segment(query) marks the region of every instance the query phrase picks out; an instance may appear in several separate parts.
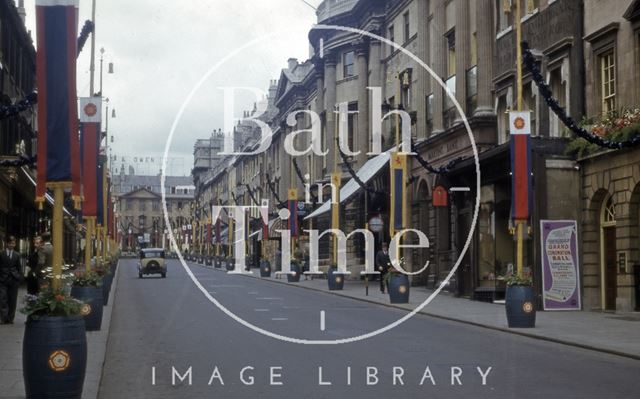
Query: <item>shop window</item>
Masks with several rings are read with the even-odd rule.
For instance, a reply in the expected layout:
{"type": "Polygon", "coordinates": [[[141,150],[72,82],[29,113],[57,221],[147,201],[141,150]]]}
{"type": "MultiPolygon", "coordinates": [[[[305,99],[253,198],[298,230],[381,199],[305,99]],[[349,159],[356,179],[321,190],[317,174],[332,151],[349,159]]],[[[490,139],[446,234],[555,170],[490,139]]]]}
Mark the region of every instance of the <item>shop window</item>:
{"type": "MultiPolygon", "coordinates": [[[[388,29],[388,40],[395,43],[395,32],[394,25],[390,25],[388,29]]],[[[390,45],[389,48],[389,54],[393,53],[394,49],[394,47],[390,45]]]]}
{"type": "Polygon", "coordinates": [[[143,212],[146,211],[146,202],[143,200],[139,200],[139,211],[143,212]]]}
{"type": "Polygon", "coordinates": [[[616,110],[616,84],[615,61],[615,55],[613,49],[599,55],[600,75],[601,101],[601,109],[603,114],[607,114],[616,110]]]}
{"type": "Polygon", "coordinates": [[[355,60],[355,52],[353,51],[349,51],[343,54],[343,77],[345,78],[349,77],[354,76],[355,72],[355,68],[354,64],[355,60]]]}
{"type": "Polygon", "coordinates": [[[456,58],[455,35],[455,29],[453,29],[446,34],[446,38],[448,47],[447,58],[447,77],[455,76],[456,72],[456,58]]]}
{"type": "Polygon", "coordinates": [[[355,144],[355,138],[357,134],[357,121],[358,103],[354,102],[349,104],[348,109],[348,146],[351,151],[356,151],[355,144]]]}

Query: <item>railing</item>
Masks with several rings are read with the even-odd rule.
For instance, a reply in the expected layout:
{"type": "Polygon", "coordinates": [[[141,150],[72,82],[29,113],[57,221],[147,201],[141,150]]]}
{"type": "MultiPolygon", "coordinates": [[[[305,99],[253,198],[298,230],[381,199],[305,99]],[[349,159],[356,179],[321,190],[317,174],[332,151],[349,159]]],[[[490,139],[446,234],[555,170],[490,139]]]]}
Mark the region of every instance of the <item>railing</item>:
{"type": "Polygon", "coordinates": [[[326,0],[318,6],[316,14],[317,14],[318,23],[341,14],[351,11],[358,2],[360,0],[326,0]]]}

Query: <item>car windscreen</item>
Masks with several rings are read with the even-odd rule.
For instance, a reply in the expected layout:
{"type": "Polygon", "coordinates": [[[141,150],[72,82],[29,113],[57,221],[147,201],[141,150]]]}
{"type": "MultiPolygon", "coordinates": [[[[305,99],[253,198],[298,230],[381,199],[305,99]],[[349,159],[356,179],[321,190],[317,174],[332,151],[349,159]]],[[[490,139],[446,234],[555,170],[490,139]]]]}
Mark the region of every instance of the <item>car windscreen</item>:
{"type": "Polygon", "coordinates": [[[164,252],[162,251],[145,251],[144,253],[143,251],[141,258],[164,258],[164,252]]]}

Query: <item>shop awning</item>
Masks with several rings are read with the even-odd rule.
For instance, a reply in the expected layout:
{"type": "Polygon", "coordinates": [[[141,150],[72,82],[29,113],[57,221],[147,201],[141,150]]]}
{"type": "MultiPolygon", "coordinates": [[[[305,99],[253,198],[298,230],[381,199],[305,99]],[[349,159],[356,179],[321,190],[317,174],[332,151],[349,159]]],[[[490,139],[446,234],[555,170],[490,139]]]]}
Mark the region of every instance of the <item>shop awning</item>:
{"type": "MultiPolygon", "coordinates": [[[[356,174],[363,183],[366,183],[377,175],[377,174],[383,167],[389,163],[391,149],[367,161],[358,171],[356,174]]],[[[340,202],[344,203],[361,189],[360,185],[352,178],[340,189],[340,202]]],[[[331,209],[331,199],[329,199],[313,212],[304,218],[304,220],[322,215],[331,209]]]]}

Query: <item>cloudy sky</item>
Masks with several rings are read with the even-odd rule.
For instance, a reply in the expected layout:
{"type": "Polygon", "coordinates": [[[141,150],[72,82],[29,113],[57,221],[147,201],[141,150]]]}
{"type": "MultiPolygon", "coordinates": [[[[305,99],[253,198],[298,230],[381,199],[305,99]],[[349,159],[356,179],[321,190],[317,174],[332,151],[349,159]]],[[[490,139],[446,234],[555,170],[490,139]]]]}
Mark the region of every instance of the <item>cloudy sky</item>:
{"type": "MultiPolygon", "coordinates": [[[[100,47],[105,49],[103,88],[104,96],[109,98],[109,107],[116,110],[116,119],[109,119],[109,132],[114,135],[113,155],[130,157],[161,157],[173,122],[188,95],[203,76],[233,51],[253,40],[257,42],[237,53],[212,74],[197,91],[188,105],[176,129],[169,156],[178,158],[169,172],[188,174],[192,165],[193,144],[197,138],[207,138],[212,130],[223,127],[221,86],[247,86],[267,89],[270,79],[276,79],[290,56],[304,61],[309,55],[308,32],[316,18],[314,10],[302,0],[183,0],[179,1],[157,0],[97,0],[96,25],[96,91],[98,91],[100,47]],[[107,74],[106,64],[114,62],[114,74],[107,74]]],[[[89,96],[90,40],[78,59],[78,96],[89,96]]],[[[35,32],[35,0],[26,0],[27,28],[35,32]]],[[[80,0],[80,26],[91,17],[91,0],[80,0]]],[[[241,116],[242,110],[252,108],[253,100],[246,95],[237,100],[236,115],[241,116]]],[[[159,166],[140,164],[137,172],[157,173],[159,166]]],[[[306,0],[315,7],[322,0],[306,0]]]]}

